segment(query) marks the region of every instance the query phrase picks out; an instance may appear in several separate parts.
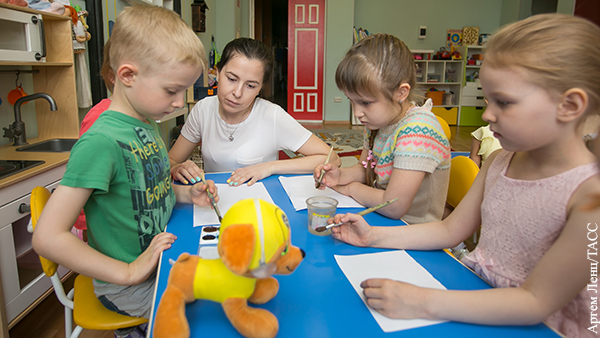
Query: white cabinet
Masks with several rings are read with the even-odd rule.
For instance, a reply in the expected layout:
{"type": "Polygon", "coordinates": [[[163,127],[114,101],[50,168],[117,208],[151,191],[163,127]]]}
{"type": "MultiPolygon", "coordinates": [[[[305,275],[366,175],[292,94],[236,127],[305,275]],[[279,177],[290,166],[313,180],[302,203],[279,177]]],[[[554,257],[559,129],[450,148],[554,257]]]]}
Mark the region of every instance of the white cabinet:
{"type": "MultiPolygon", "coordinates": [[[[31,235],[26,229],[31,215],[28,210],[30,193],[35,186],[44,186],[52,191],[59,183],[66,169],[66,165],[62,165],[22,182],[12,185],[0,190],[0,272],[4,304],[0,304],[5,307],[7,319],[10,328],[12,321],[27,313],[27,308],[51,288],[50,279],[43,274],[38,256],[33,250],[31,244],[31,235]]],[[[69,271],[61,267],[59,271],[61,277],[69,271]]]]}
{"type": "Polygon", "coordinates": [[[415,93],[420,96],[425,97],[431,97],[434,104],[433,113],[441,117],[451,125],[456,125],[459,110],[461,103],[460,103],[463,74],[463,64],[462,60],[429,60],[424,58],[430,58],[432,51],[419,51],[413,50],[413,54],[423,54],[424,60],[415,60],[417,88],[415,93]]]}
{"type": "Polygon", "coordinates": [[[487,123],[483,121],[481,117],[486,107],[486,103],[479,79],[479,74],[483,57],[483,46],[463,46],[461,52],[464,58],[464,78],[462,79],[461,102],[459,121],[458,125],[463,126],[477,126],[486,125],[487,123]]]}

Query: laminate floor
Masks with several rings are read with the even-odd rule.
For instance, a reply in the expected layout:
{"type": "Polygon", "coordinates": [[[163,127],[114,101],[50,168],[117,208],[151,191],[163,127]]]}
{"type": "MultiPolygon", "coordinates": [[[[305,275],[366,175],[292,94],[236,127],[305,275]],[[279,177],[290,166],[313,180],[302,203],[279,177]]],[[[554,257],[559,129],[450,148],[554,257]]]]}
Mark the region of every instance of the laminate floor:
{"type": "MultiPolygon", "coordinates": [[[[10,338],[64,338],[64,309],[57,299],[55,295],[52,293],[20,321],[10,329],[9,334],[10,338]]],[[[452,136],[450,140],[453,151],[469,151],[471,144],[471,132],[479,127],[464,127],[450,126],[452,136]]],[[[321,130],[334,129],[349,129],[362,130],[363,126],[352,126],[349,124],[333,124],[305,123],[304,126],[309,129],[317,129],[321,130]]],[[[114,338],[113,331],[96,331],[84,330],[80,336],[82,338],[114,338]]],[[[71,290],[75,274],[65,281],[65,290],[71,290]]]]}

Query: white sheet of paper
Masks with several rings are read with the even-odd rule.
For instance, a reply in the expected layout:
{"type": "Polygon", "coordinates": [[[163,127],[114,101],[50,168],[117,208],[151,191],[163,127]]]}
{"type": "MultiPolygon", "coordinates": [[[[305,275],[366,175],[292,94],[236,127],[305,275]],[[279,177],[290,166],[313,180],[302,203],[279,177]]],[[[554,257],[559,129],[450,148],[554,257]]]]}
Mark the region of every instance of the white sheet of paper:
{"type": "Polygon", "coordinates": [[[307,208],[306,201],[308,198],[316,196],[325,196],[333,198],[338,201],[338,208],[358,208],[365,207],[351,197],[343,195],[330,188],[326,188],[325,190],[319,190],[315,188],[315,182],[313,176],[307,175],[301,175],[303,176],[283,177],[279,177],[280,182],[292,203],[296,211],[307,208]]]}
{"type": "MultiPolygon", "coordinates": [[[[227,184],[215,184],[218,189],[219,202],[217,204],[222,217],[223,217],[230,208],[238,201],[249,198],[258,198],[273,203],[273,200],[262,182],[258,182],[250,186],[246,184],[236,187],[232,187],[227,184]]],[[[200,206],[194,205],[193,222],[193,226],[200,226],[220,223],[214,210],[209,206],[200,206]]]]}
{"type": "Polygon", "coordinates": [[[354,288],[384,332],[391,332],[438,324],[446,321],[419,319],[392,319],[384,316],[368,306],[360,284],[363,280],[374,278],[385,278],[410,283],[422,287],[446,290],[446,288],[438,281],[424,268],[411,257],[403,250],[390,251],[377,253],[345,256],[346,255],[334,255],[338,264],[354,288]]]}

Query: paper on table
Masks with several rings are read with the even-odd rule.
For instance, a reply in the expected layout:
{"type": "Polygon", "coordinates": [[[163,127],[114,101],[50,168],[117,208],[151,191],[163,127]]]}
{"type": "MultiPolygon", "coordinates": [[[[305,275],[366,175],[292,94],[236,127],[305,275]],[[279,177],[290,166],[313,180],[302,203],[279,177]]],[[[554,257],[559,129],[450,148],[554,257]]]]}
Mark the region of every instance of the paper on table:
{"type": "Polygon", "coordinates": [[[377,278],[383,278],[395,280],[413,284],[422,287],[446,290],[446,288],[438,281],[424,268],[419,264],[403,250],[390,251],[377,253],[347,256],[341,255],[334,255],[338,264],[354,288],[384,332],[392,332],[442,323],[446,321],[421,319],[392,319],[384,316],[377,312],[367,305],[360,283],[366,279],[377,278]]]}
{"type": "Polygon", "coordinates": [[[308,198],[316,196],[325,196],[333,198],[338,201],[338,208],[362,208],[363,206],[351,197],[343,195],[330,188],[326,188],[325,190],[319,190],[315,188],[315,182],[313,176],[307,175],[301,175],[303,176],[283,177],[279,177],[280,182],[292,203],[296,211],[307,208],[306,201],[308,198]]]}
{"type": "MultiPolygon", "coordinates": [[[[249,198],[258,198],[273,203],[272,199],[262,182],[258,182],[250,186],[246,184],[236,187],[232,187],[227,184],[215,184],[218,189],[219,202],[217,203],[222,216],[238,201],[249,198]]],[[[209,206],[200,206],[194,205],[193,226],[200,226],[220,223],[214,210],[209,206]]]]}

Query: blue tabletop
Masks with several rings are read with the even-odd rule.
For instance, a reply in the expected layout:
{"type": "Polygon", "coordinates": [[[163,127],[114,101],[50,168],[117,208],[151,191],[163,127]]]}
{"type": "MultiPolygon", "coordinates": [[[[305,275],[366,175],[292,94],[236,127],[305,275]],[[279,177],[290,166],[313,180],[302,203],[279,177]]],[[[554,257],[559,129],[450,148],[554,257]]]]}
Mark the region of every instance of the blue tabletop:
{"type": "MultiPolygon", "coordinates": [[[[391,333],[384,333],[335,261],[334,255],[352,255],[386,251],[381,249],[354,247],[336,240],[329,236],[317,236],[307,232],[307,210],[295,211],[276,175],[262,181],[274,201],[288,216],[292,232],[292,243],[306,251],[306,257],[294,273],[288,276],[276,276],[281,286],[276,297],[266,304],[254,307],[266,308],[279,319],[279,337],[428,337],[432,336],[503,337],[557,337],[556,333],[543,324],[532,326],[488,326],[451,322],[391,333]]],[[[163,253],[160,263],[153,314],[166,287],[170,268],[169,259],[175,260],[183,252],[196,254],[198,250],[201,227],[192,227],[193,207],[188,204],[177,204],[167,227],[167,231],[175,234],[178,238],[171,248],[163,253]]],[[[440,250],[436,251],[406,251],[448,289],[457,290],[469,290],[486,289],[490,286],[451,256],[440,250]]],[[[186,306],[186,312],[193,337],[240,337],[239,333],[232,327],[219,304],[205,300],[198,300],[186,306]]],[[[384,217],[375,212],[364,216],[370,224],[383,225],[399,225],[404,223],[384,217]]],[[[208,174],[207,178],[224,184],[230,173],[208,174]]],[[[359,211],[364,209],[338,209],[338,213],[359,211]]],[[[461,311],[461,304],[456,304],[456,311],[461,311]]]]}

